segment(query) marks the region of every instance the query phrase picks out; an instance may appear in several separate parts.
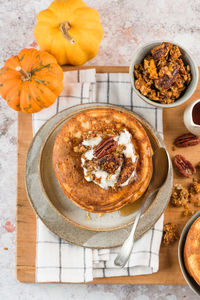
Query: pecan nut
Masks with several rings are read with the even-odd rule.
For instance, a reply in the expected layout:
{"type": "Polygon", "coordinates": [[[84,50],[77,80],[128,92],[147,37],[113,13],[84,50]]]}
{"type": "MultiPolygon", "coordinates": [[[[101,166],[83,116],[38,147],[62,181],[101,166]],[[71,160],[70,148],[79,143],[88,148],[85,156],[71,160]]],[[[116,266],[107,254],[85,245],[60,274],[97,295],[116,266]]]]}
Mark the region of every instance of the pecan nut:
{"type": "Polygon", "coordinates": [[[169,52],[172,47],[172,44],[167,42],[163,42],[162,44],[155,47],[151,50],[152,55],[154,60],[157,60],[162,59],[167,56],[169,52]]]}
{"type": "Polygon", "coordinates": [[[117,185],[120,185],[127,181],[133,172],[135,168],[135,164],[133,163],[131,158],[125,158],[125,161],[120,174],[119,178],[117,182],[117,185]]]}
{"type": "Polygon", "coordinates": [[[109,154],[114,151],[117,147],[118,143],[111,137],[106,137],[108,138],[104,138],[96,147],[94,151],[94,156],[99,159],[109,154]]]}
{"type": "Polygon", "coordinates": [[[173,162],[175,166],[179,172],[179,173],[185,177],[189,177],[193,174],[196,173],[196,169],[195,168],[190,161],[189,161],[184,157],[181,155],[176,155],[173,160],[173,162]]]}
{"type": "Polygon", "coordinates": [[[185,134],[184,134],[180,136],[175,139],[174,144],[177,147],[185,147],[192,146],[196,145],[200,143],[200,138],[195,135],[191,133],[187,133],[185,134]]]}
{"type": "Polygon", "coordinates": [[[164,89],[168,90],[176,80],[180,67],[177,63],[173,63],[171,62],[168,64],[160,70],[160,73],[163,74],[159,79],[155,80],[155,84],[156,88],[160,90],[164,89]],[[167,73],[165,73],[166,71],[167,69],[167,73]]]}

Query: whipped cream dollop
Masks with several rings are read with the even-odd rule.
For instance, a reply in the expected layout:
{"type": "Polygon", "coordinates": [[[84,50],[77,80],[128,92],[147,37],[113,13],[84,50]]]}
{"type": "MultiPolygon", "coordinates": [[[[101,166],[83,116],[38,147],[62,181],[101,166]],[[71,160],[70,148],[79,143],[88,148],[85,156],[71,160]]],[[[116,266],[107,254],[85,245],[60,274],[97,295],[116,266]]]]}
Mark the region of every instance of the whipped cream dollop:
{"type": "MultiPolygon", "coordinates": [[[[120,176],[123,166],[124,160],[122,159],[117,169],[111,174],[101,168],[102,167],[98,164],[94,167],[92,171],[89,172],[89,169],[85,166],[87,166],[86,162],[91,161],[96,158],[94,154],[95,147],[102,141],[101,135],[96,137],[85,140],[83,140],[82,145],[87,147],[89,149],[81,156],[81,165],[83,169],[84,173],[84,177],[88,182],[92,181],[98,185],[102,188],[106,190],[116,185],[120,176]],[[91,178],[93,177],[96,179],[91,178]]],[[[135,150],[134,146],[131,140],[132,136],[128,130],[124,129],[116,136],[112,139],[117,142],[118,145],[122,145],[122,153],[124,158],[131,159],[133,163],[137,164],[138,155],[135,150]]],[[[135,179],[137,175],[136,170],[136,166],[133,171],[126,181],[118,185],[119,186],[123,187],[129,184],[135,179]]]]}

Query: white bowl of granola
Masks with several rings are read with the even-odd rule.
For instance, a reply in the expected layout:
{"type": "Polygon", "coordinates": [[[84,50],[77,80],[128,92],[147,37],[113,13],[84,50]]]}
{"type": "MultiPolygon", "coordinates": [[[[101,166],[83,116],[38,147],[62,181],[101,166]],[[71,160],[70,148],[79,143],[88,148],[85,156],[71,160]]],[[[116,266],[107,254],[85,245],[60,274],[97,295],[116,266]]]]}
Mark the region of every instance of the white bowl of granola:
{"type": "Polygon", "coordinates": [[[143,100],[149,104],[157,107],[166,108],[178,106],[188,100],[194,92],[197,86],[199,74],[198,73],[198,67],[193,57],[188,50],[187,50],[182,46],[169,42],[156,41],[147,44],[140,48],[136,53],[131,63],[129,71],[131,82],[135,93],[143,100]]]}

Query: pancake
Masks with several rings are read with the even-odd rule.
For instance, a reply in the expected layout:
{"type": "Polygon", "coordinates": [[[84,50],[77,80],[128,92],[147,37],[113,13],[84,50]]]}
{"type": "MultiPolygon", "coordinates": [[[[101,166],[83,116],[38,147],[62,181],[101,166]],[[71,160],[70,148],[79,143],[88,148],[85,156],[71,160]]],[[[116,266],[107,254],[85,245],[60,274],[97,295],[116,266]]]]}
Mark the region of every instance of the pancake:
{"type": "MultiPolygon", "coordinates": [[[[53,165],[57,179],[63,191],[71,201],[86,211],[102,213],[115,211],[127,204],[136,201],[145,191],[149,184],[152,174],[152,155],[153,153],[149,139],[142,125],[131,114],[107,107],[89,109],[78,113],[70,118],[63,126],[58,133],[55,142],[53,152],[53,165]],[[105,174],[105,169],[108,173],[105,186],[103,184],[103,176],[97,178],[97,172],[93,171],[93,176],[95,179],[88,181],[86,174],[89,169],[83,168],[87,166],[88,160],[81,159],[86,157],[86,152],[82,154],[75,151],[77,147],[81,149],[84,143],[87,144],[93,138],[98,140],[99,144],[94,146],[93,150],[94,163],[97,163],[99,167],[103,159],[103,173],[100,169],[101,174],[105,174]],[[132,148],[129,142],[126,147],[120,144],[120,140],[126,140],[126,137],[130,137],[132,148]],[[116,180],[111,180],[110,186],[107,185],[107,178],[113,178],[116,180]],[[134,162],[130,160],[130,155],[134,157],[134,162]],[[132,149],[125,158],[128,149],[132,149]],[[101,151],[107,149],[105,153],[101,151]],[[118,168],[114,165],[118,163],[118,168]],[[105,144],[102,149],[102,143],[105,144]],[[108,166],[112,168],[107,170],[108,166]],[[110,170],[112,174],[108,174],[110,170]]],[[[84,146],[87,151],[89,146],[84,146]]]]}
{"type": "Polygon", "coordinates": [[[184,260],[185,266],[188,272],[193,278],[197,283],[199,286],[200,284],[200,217],[195,220],[188,232],[184,248],[184,260]]]}

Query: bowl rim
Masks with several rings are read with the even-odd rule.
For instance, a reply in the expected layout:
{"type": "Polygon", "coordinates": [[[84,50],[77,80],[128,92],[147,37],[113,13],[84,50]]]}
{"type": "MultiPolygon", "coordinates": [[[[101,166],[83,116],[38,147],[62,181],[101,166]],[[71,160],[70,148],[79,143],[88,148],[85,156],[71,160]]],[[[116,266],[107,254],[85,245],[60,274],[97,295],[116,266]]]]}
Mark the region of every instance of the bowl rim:
{"type": "Polygon", "coordinates": [[[183,254],[185,243],[186,238],[189,231],[196,219],[200,217],[200,210],[198,210],[187,222],[184,227],[181,233],[181,234],[178,245],[178,259],[180,268],[183,276],[185,280],[189,286],[193,291],[193,292],[199,296],[200,296],[200,287],[196,282],[191,276],[188,272],[185,266],[184,261],[183,254]]]}
{"type": "Polygon", "coordinates": [[[142,46],[137,49],[131,61],[129,68],[129,73],[130,79],[134,92],[143,100],[147,103],[155,107],[165,108],[169,108],[178,106],[182,104],[188,100],[192,95],[196,89],[198,83],[199,77],[199,73],[198,66],[193,56],[190,51],[180,44],[170,40],[165,41],[173,44],[176,45],[182,50],[186,53],[190,60],[189,64],[191,67],[191,61],[194,67],[194,73],[192,77],[193,77],[191,82],[189,85],[193,82],[193,87],[190,92],[190,95],[187,97],[182,96],[173,103],[169,104],[163,104],[155,102],[142,95],[135,87],[135,83],[134,85],[135,79],[133,73],[136,58],[137,58],[139,54],[142,50],[148,46],[152,45],[152,47],[155,45],[160,44],[164,41],[162,40],[154,40],[156,41],[151,41],[146,43],[142,46]]]}

